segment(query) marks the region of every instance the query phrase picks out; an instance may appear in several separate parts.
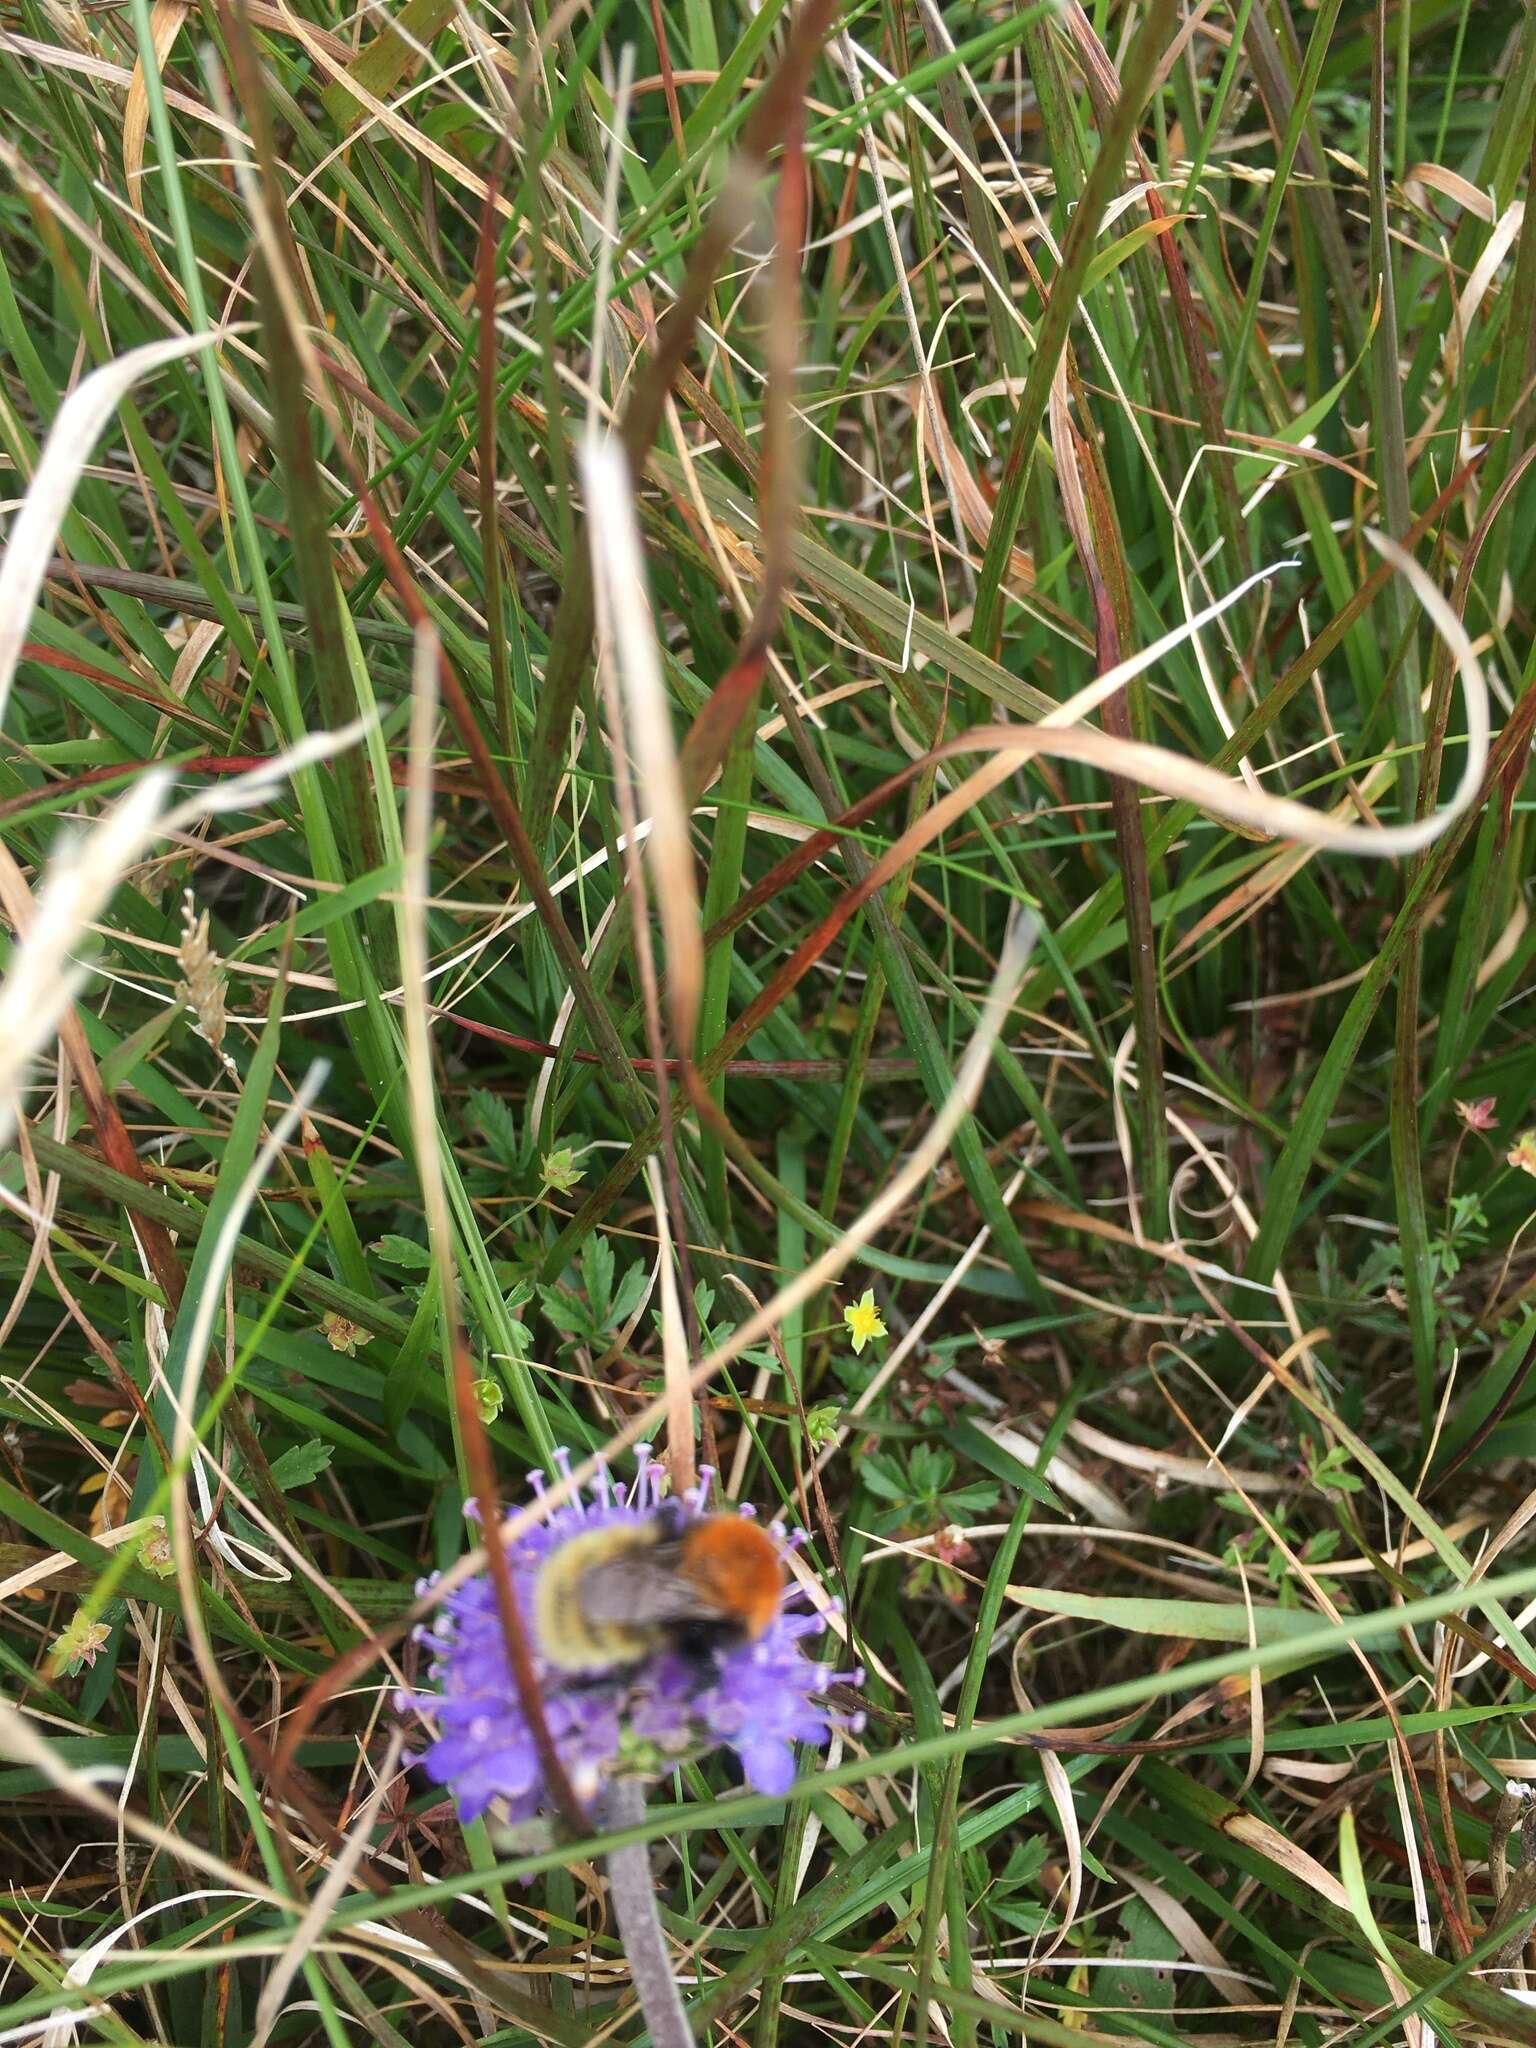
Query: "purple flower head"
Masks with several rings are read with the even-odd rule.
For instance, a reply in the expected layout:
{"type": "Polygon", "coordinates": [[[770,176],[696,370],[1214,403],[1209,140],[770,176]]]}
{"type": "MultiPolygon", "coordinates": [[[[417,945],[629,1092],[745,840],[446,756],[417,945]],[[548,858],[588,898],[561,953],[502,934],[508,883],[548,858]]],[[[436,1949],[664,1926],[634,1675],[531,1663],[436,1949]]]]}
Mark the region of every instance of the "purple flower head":
{"type": "MultiPolygon", "coordinates": [[[[664,1771],[672,1762],[723,1746],[735,1751],[754,1790],[782,1794],[793,1780],[795,1742],[826,1743],[832,1728],[858,1725],[826,1704],[825,1689],[837,1681],[860,1683],[863,1674],[839,1674],[812,1660],[801,1645],[825,1627],[820,1616],[795,1609],[800,1593],[789,1583],[777,1614],[755,1641],[683,1655],[668,1647],[620,1668],[574,1673],[549,1661],[537,1636],[535,1589],[542,1567],[565,1542],[608,1525],[649,1523],[662,1507],[665,1476],[646,1445],[639,1445],[635,1478],[626,1489],[601,1468],[588,1497],[576,1495],[509,1548],[508,1560],[552,1739],[578,1794],[588,1800],[615,1773],[664,1771]]],[[[419,1635],[431,1647],[433,1690],[398,1701],[435,1725],[437,1736],[420,1761],[434,1782],[451,1786],[461,1817],[473,1820],[494,1802],[508,1822],[525,1821],[549,1803],[542,1769],[509,1666],[492,1583],[484,1571],[447,1597],[432,1627],[419,1635]]],[[[682,1527],[707,1515],[711,1474],[705,1469],[697,1486],[669,1508],[682,1527]]],[[[770,1532],[783,1551],[798,1541],[775,1525],[770,1532]]],[[[555,1453],[562,1476],[570,1469],[567,1453],[555,1453]]],[[[536,1495],[544,1490],[543,1474],[529,1475],[536,1495]]]]}

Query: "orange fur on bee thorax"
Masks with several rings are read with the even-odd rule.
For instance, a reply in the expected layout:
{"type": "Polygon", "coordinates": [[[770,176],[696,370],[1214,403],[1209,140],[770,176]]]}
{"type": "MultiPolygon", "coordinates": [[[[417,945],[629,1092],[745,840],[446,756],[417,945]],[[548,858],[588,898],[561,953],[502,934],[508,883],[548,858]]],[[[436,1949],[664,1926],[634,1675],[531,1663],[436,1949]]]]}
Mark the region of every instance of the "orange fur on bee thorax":
{"type": "Polygon", "coordinates": [[[739,1619],[751,1637],[763,1634],[778,1612],[786,1577],[777,1545],[759,1524],[742,1516],[719,1514],[696,1522],[682,1538],[682,1571],[716,1608],[739,1619]]]}

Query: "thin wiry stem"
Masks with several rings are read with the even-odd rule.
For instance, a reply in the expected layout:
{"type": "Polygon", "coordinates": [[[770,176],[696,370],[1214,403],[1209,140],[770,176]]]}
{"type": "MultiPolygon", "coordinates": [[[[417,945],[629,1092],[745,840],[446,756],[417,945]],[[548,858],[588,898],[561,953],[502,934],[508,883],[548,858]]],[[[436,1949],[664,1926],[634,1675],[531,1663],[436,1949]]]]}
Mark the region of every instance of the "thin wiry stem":
{"type": "MultiPolygon", "coordinates": [[[[672,1970],[660,1921],[647,1846],[642,1843],[613,1849],[605,1859],[614,1914],[635,1990],[653,2048],[692,2048],[693,2038],[672,1970]]],[[[619,1778],[612,1783],[605,1798],[605,1820],[612,1829],[629,1828],[644,1819],[644,1787],[639,1779],[619,1778]]]]}

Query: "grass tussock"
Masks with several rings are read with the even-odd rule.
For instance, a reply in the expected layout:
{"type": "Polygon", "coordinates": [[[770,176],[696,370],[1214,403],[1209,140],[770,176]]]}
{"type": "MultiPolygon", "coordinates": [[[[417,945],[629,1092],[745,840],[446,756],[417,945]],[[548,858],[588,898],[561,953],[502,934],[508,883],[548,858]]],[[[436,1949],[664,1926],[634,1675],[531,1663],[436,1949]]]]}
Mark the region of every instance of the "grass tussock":
{"type": "Polygon", "coordinates": [[[633,1988],[671,1969],[694,2038],[722,2043],[1536,2043],[1532,1462],[1536,1441],[1536,1106],[1529,749],[1536,722],[1536,238],[1526,221],[1536,129],[1536,14],[1507,0],[881,5],[680,0],[529,11],[11,0],[0,42],[0,2043],[666,2042],[680,2015],[633,1988]],[[668,1776],[603,1874],[586,1787],[550,1762],[552,1829],[463,1820],[416,1768],[394,1696],[426,1678],[414,1624],[483,1561],[499,1590],[521,1710],[550,1742],[511,1577],[533,1469],[628,1458],[637,1441],[806,1532],[793,1562],[868,1710],[770,1799],[717,1754],[668,1776]],[[646,1837],[665,1946],[646,1931],[646,1837]]]}

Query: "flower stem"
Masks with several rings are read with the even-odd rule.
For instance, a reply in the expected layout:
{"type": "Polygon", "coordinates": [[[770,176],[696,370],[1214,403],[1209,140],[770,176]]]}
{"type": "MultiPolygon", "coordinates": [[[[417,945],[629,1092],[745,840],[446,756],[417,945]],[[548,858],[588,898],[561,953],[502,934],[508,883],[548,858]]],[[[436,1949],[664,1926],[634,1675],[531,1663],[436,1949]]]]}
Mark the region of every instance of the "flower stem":
{"type": "MultiPolygon", "coordinates": [[[[692,2048],[693,2039],[670,1963],[660,1922],[648,1848],[644,1843],[613,1849],[604,1859],[617,1927],[630,1968],[637,1999],[648,2028],[652,2048],[692,2048]]],[[[637,1825],[644,1818],[645,1796],[641,1780],[620,1777],[611,1783],[606,1794],[604,1818],[609,1828],[618,1829],[637,1825]]]]}

